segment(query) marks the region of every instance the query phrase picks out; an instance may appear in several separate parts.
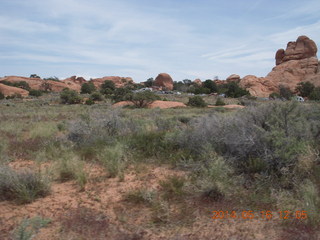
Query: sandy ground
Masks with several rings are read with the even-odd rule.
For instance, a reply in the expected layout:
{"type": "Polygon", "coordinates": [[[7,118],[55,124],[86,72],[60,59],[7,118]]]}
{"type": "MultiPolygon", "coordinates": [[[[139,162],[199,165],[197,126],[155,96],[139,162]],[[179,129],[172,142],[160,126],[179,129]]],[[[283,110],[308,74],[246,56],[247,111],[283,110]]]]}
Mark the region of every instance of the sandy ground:
{"type": "MultiPolygon", "coordinates": [[[[51,194],[46,197],[38,199],[32,203],[23,205],[18,205],[13,202],[6,201],[0,202],[0,239],[10,239],[12,232],[23,218],[38,216],[51,219],[51,223],[46,227],[41,229],[34,239],[43,240],[70,239],[112,239],[119,240],[142,239],[149,240],[172,239],[176,240],[221,239],[247,240],[252,239],[313,239],[309,238],[294,238],[283,231],[280,226],[280,220],[266,220],[256,219],[252,220],[236,219],[211,219],[213,210],[227,210],[232,208],[232,204],[224,202],[207,202],[194,198],[186,199],[183,203],[171,204],[170,209],[174,218],[166,224],[152,224],[150,221],[151,211],[149,206],[131,203],[125,200],[126,193],[142,188],[161,192],[160,181],[174,175],[185,176],[185,172],[175,170],[165,166],[143,166],[139,169],[132,167],[128,168],[123,179],[115,178],[107,178],[105,170],[95,164],[87,164],[86,169],[89,180],[83,192],[73,180],[63,183],[53,181],[51,194]],[[79,238],[79,232],[84,234],[84,238],[79,238]],[[101,232],[108,235],[97,236],[101,232]],[[85,220],[92,215],[94,219],[85,220]],[[82,215],[82,210],[87,212],[82,215]],[[69,229],[65,229],[67,225],[69,229]],[[289,238],[284,236],[287,234],[289,238]]],[[[15,169],[21,169],[25,168],[38,169],[33,161],[19,161],[9,163],[15,169]]],[[[46,163],[40,166],[41,169],[50,168],[50,164],[46,163]]]]}
{"type": "MultiPolygon", "coordinates": [[[[147,107],[150,108],[159,108],[163,109],[170,108],[185,107],[187,106],[183,103],[174,101],[162,101],[158,100],[153,102],[147,107]]],[[[113,108],[114,107],[133,106],[134,104],[132,102],[128,101],[123,101],[113,104],[113,108]]]]}

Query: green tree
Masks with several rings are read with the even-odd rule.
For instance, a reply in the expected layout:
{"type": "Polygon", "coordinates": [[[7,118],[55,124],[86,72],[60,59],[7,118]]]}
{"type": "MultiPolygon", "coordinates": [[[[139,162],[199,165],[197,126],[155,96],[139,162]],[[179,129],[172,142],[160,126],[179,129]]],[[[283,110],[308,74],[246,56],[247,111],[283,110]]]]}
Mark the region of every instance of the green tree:
{"type": "Polygon", "coordinates": [[[309,97],[310,95],[313,91],[315,87],[312,83],[308,82],[301,82],[297,85],[296,89],[299,93],[300,96],[305,97],[309,97]]]}
{"type": "Polygon", "coordinates": [[[84,94],[89,94],[93,93],[96,89],[95,85],[91,82],[87,82],[89,83],[83,83],[81,87],[81,93],[84,94]]]}
{"type": "Polygon", "coordinates": [[[126,95],[126,100],[131,101],[134,105],[135,107],[140,108],[144,108],[146,107],[153,102],[160,99],[160,97],[154,93],[149,91],[143,91],[145,92],[131,93],[126,95]]]}
{"type": "Polygon", "coordinates": [[[203,82],[203,87],[207,88],[211,91],[209,92],[212,93],[218,92],[218,88],[215,82],[209,79],[203,82]]]}
{"type": "Polygon", "coordinates": [[[225,84],[225,86],[227,90],[225,93],[227,96],[227,97],[236,98],[241,97],[246,95],[250,95],[250,93],[246,90],[241,88],[238,84],[239,83],[234,82],[230,82],[230,83],[225,84]]]}
{"type": "Polygon", "coordinates": [[[309,96],[309,99],[312,100],[319,101],[320,99],[320,87],[316,87],[316,89],[315,87],[309,96]]]}
{"type": "Polygon", "coordinates": [[[93,101],[102,101],[103,99],[103,97],[101,93],[99,92],[94,92],[90,95],[90,99],[93,101]]]}
{"type": "Polygon", "coordinates": [[[31,73],[30,78],[39,78],[41,77],[36,74],[32,74],[31,73]]]}
{"type": "Polygon", "coordinates": [[[33,89],[32,88],[29,92],[29,95],[32,96],[38,97],[42,96],[42,91],[33,89]]]}
{"type": "Polygon", "coordinates": [[[226,105],[224,101],[219,97],[218,97],[216,101],[215,106],[222,106],[226,105]]]}
{"type": "Polygon", "coordinates": [[[202,97],[198,96],[193,96],[195,97],[190,97],[187,105],[195,107],[206,107],[207,105],[207,104],[203,99],[202,97]]]}
{"type": "Polygon", "coordinates": [[[127,88],[118,88],[116,89],[115,89],[111,98],[114,102],[118,102],[127,100],[126,99],[126,96],[131,93],[131,90],[127,88]]]}
{"type": "Polygon", "coordinates": [[[146,82],[144,82],[145,87],[152,87],[154,82],[154,79],[153,78],[149,78],[149,80],[148,78],[146,82]]]}
{"type": "Polygon", "coordinates": [[[111,95],[115,89],[116,89],[115,84],[114,82],[110,80],[106,80],[101,86],[101,88],[100,92],[105,95],[111,95]]]}
{"type": "Polygon", "coordinates": [[[81,98],[76,91],[65,88],[60,94],[61,103],[66,104],[76,104],[80,103],[82,99],[81,98]]]}
{"type": "Polygon", "coordinates": [[[293,94],[289,88],[282,85],[280,86],[279,87],[280,96],[288,100],[290,100],[293,96],[293,94]]]}

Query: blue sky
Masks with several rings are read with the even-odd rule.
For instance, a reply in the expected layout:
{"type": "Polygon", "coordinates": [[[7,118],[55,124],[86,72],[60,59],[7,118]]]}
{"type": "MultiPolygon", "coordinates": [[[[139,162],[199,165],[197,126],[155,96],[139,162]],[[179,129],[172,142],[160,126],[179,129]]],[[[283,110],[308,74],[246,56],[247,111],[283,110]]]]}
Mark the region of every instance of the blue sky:
{"type": "Polygon", "coordinates": [[[158,73],[167,72],[176,80],[200,78],[202,80],[211,79],[217,76],[222,80],[234,73],[238,74],[242,77],[249,74],[264,76],[275,66],[274,56],[277,49],[286,47],[287,41],[294,41],[300,35],[307,35],[320,46],[320,0],[314,0],[197,0],[35,0],[0,0],[0,76],[13,75],[28,76],[35,73],[43,77],[55,76],[65,78],[73,75],[82,76],[88,79],[105,76],[130,76],[137,82],[144,81],[150,77],[156,77],[158,73]]]}

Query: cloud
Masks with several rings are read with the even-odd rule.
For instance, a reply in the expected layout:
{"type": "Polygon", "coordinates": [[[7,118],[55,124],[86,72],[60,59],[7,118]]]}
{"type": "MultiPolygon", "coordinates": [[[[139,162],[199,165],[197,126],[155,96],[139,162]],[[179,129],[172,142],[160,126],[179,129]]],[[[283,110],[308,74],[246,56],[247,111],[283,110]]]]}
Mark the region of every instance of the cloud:
{"type": "Polygon", "coordinates": [[[43,23],[21,18],[21,19],[17,18],[16,16],[12,17],[4,16],[0,16],[0,30],[3,31],[18,32],[25,33],[46,32],[57,32],[61,29],[59,27],[48,24],[43,23]]]}

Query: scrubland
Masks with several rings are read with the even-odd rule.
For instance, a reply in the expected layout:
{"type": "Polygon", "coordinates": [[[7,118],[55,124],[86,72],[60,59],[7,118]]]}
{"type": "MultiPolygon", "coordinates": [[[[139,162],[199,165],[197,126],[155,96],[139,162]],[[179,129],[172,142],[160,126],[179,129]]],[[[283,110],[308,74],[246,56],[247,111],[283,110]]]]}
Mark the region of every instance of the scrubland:
{"type": "MultiPolygon", "coordinates": [[[[93,105],[60,105],[56,95],[45,95],[38,99],[21,100],[13,99],[0,101],[0,239],[189,239],[320,239],[319,223],[320,197],[320,103],[305,103],[274,101],[261,102],[252,100],[245,100],[246,109],[232,110],[221,108],[147,109],[113,109],[108,101],[93,105]],[[214,211],[234,212],[239,216],[235,218],[220,215],[219,219],[212,219],[214,211]],[[271,211],[273,218],[262,219],[260,211],[271,211]],[[292,214],[289,219],[279,217],[280,211],[292,214]],[[249,210],[254,213],[254,218],[247,214],[249,210]]],[[[188,97],[168,95],[168,99],[186,102],[188,97]]],[[[234,98],[225,102],[236,103],[234,98]]],[[[208,97],[207,102],[213,101],[208,97]]]]}

